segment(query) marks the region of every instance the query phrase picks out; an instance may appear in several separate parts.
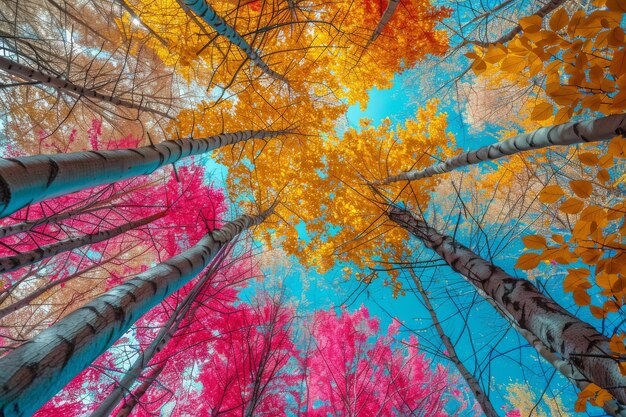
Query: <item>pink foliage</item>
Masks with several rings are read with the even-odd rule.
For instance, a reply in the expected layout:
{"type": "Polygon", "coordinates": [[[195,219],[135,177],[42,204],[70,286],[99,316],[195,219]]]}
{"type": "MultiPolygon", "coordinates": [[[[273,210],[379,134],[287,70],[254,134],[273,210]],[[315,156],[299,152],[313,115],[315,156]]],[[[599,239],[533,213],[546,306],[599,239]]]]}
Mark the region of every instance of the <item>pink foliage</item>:
{"type": "Polygon", "coordinates": [[[264,295],[260,301],[251,305],[241,304],[229,315],[212,347],[212,353],[203,367],[198,380],[202,383],[202,394],[203,404],[196,415],[222,415],[226,416],[257,415],[282,416],[288,409],[288,391],[297,379],[288,366],[290,359],[298,356],[291,334],[291,322],[295,311],[264,295]]]}
{"type": "MultiPolygon", "coordinates": [[[[61,279],[74,269],[65,265],[88,267],[111,254],[125,253],[129,248],[143,247],[148,251],[153,251],[157,257],[170,257],[200,240],[205,233],[219,225],[219,219],[225,210],[224,195],[222,191],[205,185],[204,170],[200,167],[183,166],[179,168],[177,177],[173,172],[156,178],[152,176],[139,177],[62,196],[28,206],[6,218],[0,219],[0,227],[28,221],[44,220],[40,224],[29,231],[0,239],[0,256],[7,256],[55,243],[61,240],[111,229],[142,218],[167,210],[166,215],[151,224],[90,246],[88,250],[78,250],[58,256],[52,260],[43,261],[40,265],[55,271],[49,275],[54,279],[61,279]],[[69,211],[75,212],[71,217],[60,221],[45,222],[46,218],[69,211]]],[[[101,139],[101,122],[95,119],[88,133],[94,149],[102,148],[101,139]]],[[[139,141],[129,136],[119,141],[125,145],[134,145],[139,141]]],[[[18,270],[10,274],[10,282],[17,280],[24,273],[18,270]]],[[[119,279],[112,277],[110,285],[120,283],[119,279]]],[[[75,129],[70,136],[71,141],[76,135],[75,129]]],[[[132,270],[121,271],[122,276],[132,270]]]]}
{"type": "Polygon", "coordinates": [[[91,126],[88,130],[88,139],[90,143],[93,150],[99,150],[99,144],[101,140],[102,130],[102,122],[97,119],[93,119],[91,126]]]}
{"type": "Polygon", "coordinates": [[[378,335],[379,321],[370,317],[365,306],[351,314],[344,310],[339,316],[333,311],[320,311],[315,313],[311,327],[312,346],[303,359],[306,390],[299,404],[305,415],[313,417],[330,415],[363,416],[381,416],[412,415],[417,411],[421,414],[434,417],[447,416],[443,408],[448,385],[447,370],[439,365],[434,372],[430,368],[430,364],[418,350],[417,340],[411,336],[407,349],[396,347],[394,341],[398,333],[399,323],[394,321],[389,327],[385,336],[378,335]]]}

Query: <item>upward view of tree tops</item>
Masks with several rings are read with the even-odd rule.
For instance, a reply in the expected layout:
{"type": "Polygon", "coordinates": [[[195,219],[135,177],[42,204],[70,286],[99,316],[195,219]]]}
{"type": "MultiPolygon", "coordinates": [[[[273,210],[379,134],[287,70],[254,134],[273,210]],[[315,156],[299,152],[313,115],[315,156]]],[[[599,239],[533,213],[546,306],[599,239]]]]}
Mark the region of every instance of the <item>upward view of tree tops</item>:
{"type": "Polygon", "coordinates": [[[626,415],[626,0],[0,0],[0,416],[124,416],[471,417],[622,416],[626,415]]]}

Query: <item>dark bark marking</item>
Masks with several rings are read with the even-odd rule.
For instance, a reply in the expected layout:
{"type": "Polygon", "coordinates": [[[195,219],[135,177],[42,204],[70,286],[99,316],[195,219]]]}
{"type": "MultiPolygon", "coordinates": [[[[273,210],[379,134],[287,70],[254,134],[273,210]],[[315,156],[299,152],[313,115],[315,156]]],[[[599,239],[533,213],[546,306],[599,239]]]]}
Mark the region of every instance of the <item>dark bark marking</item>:
{"type": "Polygon", "coordinates": [[[10,202],[12,193],[10,187],[8,183],[5,179],[4,176],[0,175],[0,202],[2,202],[5,206],[9,204],[10,202]]]}
{"type": "Polygon", "coordinates": [[[127,149],[128,151],[136,154],[140,156],[145,159],[145,155],[141,152],[135,149],[134,149],[130,148],[132,149],[127,149]]]}
{"type": "Polygon", "coordinates": [[[121,321],[124,317],[124,309],[111,303],[107,301],[103,301],[103,303],[110,307],[113,310],[116,322],[117,321],[121,321]]]}
{"type": "Polygon", "coordinates": [[[49,187],[54,181],[59,173],[59,164],[57,164],[55,160],[51,158],[48,158],[48,163],[50,166],[50,170],[48,173],[48,182],[46,183],[46,187],[49,187]]]}
{"type": "Polygon", "coordinates": [[[105,156],[101,153],[97,151],[88,151],[91,153],[106,161],[108,160],[106,156],[105,156]]]}
{"type": "Polygon", "coordinates": [[[68,346],[67,347],[67,348],[64,360],[63,361],[62,368],[64,368],[72,357],[75,349],[75,343],[74,343],[60,334],[55,335],[61,340],[61,342],[68,346]]]}
{"type": "Polygon", "coordinates": [[[15,163],[19,165],[23,168],[25,169],[27,168],[25,164],[18,158],[4,158],[7,160],[15,163]]]}
{"type": "Polygon", "coordinates": [[[94,306],[88,305],[81,308],[86,309],[92,312],[96,315],[97,318],[101,318],[102,317],[102,313],[96,308],[94,306]]]}

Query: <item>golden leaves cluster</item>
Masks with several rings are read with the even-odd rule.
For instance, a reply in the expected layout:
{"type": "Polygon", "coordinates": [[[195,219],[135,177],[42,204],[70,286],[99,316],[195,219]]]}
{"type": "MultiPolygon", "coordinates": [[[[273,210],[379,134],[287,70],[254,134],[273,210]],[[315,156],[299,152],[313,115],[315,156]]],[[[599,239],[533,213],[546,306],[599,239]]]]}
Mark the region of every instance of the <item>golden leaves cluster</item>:
{"type": "Polygon", "coordinates": [[[604,155],[598,155],[593,152],[579,152],[578,157],[582,165],[591,165],[602,164],[594,179],[573,179],[568,181],[567,185],[551,184],[544,187],[537,195],[538,200],[548,207],[566,215],[567,223],[572,226],[562,234],[552,234],[549,238],[539,235],[533,235],[522,237],[525,247],[534,251],[521,255],[515,267],[526,270],[537,268],[541,262],[557,265],[567,266],[567,274],[563,282],[564,291],[573,294],[574,301],[580,306],[589,306],[591,313],[598,318],[605,318],[608,314],[618,312],[626,301],[626,246],[623,241],[626,234],[626,224],[624,220],[626,213],[626,201],[622,198],[606,198],[607,185],[612,180],[608,170],[614,161],[626,158],[626,139],[619,137],[610,142],[604,155]]]}
{"type": "Polygon", "coordinates": [[[519,23],[523,31],[506,45],[497,43],[468,54],[475,73],[484,76],[503,77],[531,90],[534,98],[527,103],[529,119],[541,125],[565,123],[574,115],[586,112],[599,112],[605,114],[619,113],[626,109],[626,35],[621,24],[624,12],[622,2],[614,0],[595,0],[594,5],[601,8],[588,13],[581,9],[571,15],[563,8],[557,9],[547,20],[535,15],[522,18],[519,23]]]}

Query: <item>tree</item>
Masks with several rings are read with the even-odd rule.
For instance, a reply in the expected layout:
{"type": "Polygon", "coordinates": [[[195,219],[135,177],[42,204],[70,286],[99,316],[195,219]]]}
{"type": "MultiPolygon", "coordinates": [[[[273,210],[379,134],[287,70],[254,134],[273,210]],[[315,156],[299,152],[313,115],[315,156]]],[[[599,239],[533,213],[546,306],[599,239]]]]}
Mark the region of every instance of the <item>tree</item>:
{"type": "Polygon", "coordinates": [[[94,186],[118,181],[139,175],[147,175],[161,167],[175,162],[185,157],[205,153],[218,147],[257,137],[272,137],[286,132],[245,131],[228,134],[222,134],[203,139],[182,139],[175,141],[166,141],[157,145],[134,149],[106,151],[94,151],[70,154],[25,157],[13,159],[5,159],[0,162],[0,179],[4,195],[1,199],[3,203],[2,215],[6,216],[28,204],[48,198],[69,193],[94,186]]]}
{"type": "Polygon", "coordinates": [[[542,341],[551,350],[558,352],[571,362],[592,382],[608,391],[622,404],[626,402],[623,389],[624,377],[619,370],[616,361],[610,355],[609,339],[587,324],[573,316],[553,301],[542,295],[529,281],[514,278],[493,264],[483,259],[448,236],[442,235],[406,210],[395,206],[390,206],[388,214],[391,219],[437,253],[449,265],[456,271],[468,278],[469,282],[483,291],[508,311],[520,327],[528,330],[542,341]]]}
{"type": "Polygon", "coordinates": [[[508,138],[496,144],[483,147],[475,151],[465,152],[443,162],[420,171],[416,170],[407,172],[386,178],[380,181],[385,184],[397,181],[408,180],[415,180],[451,171],[453,169],[489,160],[493,160],[520,152],[544,148],[550,146],[563,146],[611,140],[620,135],[626,134],[626,115],[618,114],[590,121],[580,122],[572,122],[547,128],[543,128],[531,133],[508,138]]]}
{"type": "Polygon", "coordinates": [[[253,217],[244,215],[206,236],[191,249],[156,266],[119,285],[66,317],[55,325],[44,331],[0,360],[9,371],[3,377],[2,383],[6,388],[2,400],[3,412],[28,413],[34,411],[122,335],[135,321],[160,301],[178,289],[201,271],[219,251],[223,246],[244,230],[263,221],[271,212],[267,211],[253,217]],[[33,374],[29,370],[37,361],[39,371],[33,374]],[[50,376],[54,374],[54,387],[49,384],[50,376]],[[51,338],[57,341],[52,344],[48,343],[51,338]]]}
{"type": "Polygon", "coordinates": [[[379,321],[370,317],[366,308],[362,306],[352,314],[344,310],[339,316],[333,311],[320,311],[315,314],[309,326],[311,340],[302,360],[303,384],[300,388],[299,408],[303,415],[372,416],[410,415],[445,416],[444,407],[447,395],[447,370],[440,366],[431,372],[429,362],[418,350],[418,340],[412,336],[403,348],[397,340],[399,324],[396,320],[389,327],[385,336],[378,335],[379,321]]]}

